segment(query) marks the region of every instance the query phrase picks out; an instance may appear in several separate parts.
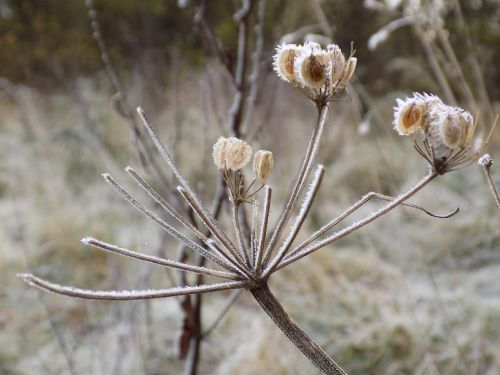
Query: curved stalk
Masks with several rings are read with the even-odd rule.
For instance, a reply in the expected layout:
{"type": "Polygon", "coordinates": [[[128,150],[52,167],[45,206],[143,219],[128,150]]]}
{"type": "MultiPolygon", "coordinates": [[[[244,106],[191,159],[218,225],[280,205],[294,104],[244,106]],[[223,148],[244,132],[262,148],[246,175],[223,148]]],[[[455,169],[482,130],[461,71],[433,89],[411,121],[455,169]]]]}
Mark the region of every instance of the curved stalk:
{"type": "Polygon", "coordinates": [[[325,246],[359,229],[385,214],[403,203],[420,190],[436,177],[439,175],[432,170],[428,175],[421,180],[413,187],[405,193],[401,195],[383,207],[369,215],[363,219],[353,223],[347,227],[343,229],[333,233],[329,236],[321,240],[306,247],[301,251],[284,259],[274,270],[280,269],[325,246]]]}
{"type": "Polygon", "coordinates": [[[331,357],[312,340],[307,334],[287,313],[279,302],[271,292],[267,284],[266,284],[250,290],[252,294],[262,308],[270,317],[273,321],[308,359],[319,369],[325,374],[332,375],[346,375],[346,373],[331,357]]]}

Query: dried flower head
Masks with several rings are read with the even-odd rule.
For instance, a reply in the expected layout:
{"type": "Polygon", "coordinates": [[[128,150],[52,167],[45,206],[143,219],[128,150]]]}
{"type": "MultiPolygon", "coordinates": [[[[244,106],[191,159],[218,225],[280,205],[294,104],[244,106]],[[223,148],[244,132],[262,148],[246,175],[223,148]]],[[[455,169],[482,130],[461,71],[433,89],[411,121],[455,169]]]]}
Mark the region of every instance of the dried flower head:
{"type": "Polygon", "coordinates": [[[271,173],[274,165],[273,156],[272,152],[263,150],[259,150],[254,154],[253,168],[255,176],[258,181],[263,184],[267,179],[271,173]]]}
{"type": "Polygon", "coordinates": [[[246,166],[250,160],[252,156],[252,150],[251,146],[247,143],[235,137],[230,137],[228,143],[225,154],[225,160],[227,168],[233,171],[239,170],[246,166]]]}
{"type": "Polygon", "coordinates": [[[413,97],[405,100],[397,100],[398,105],[395,109],[394,128],[402,135],[414,134],[414,145],[419,154],[425,158],[436,173],[441,174],[464,167],[476,161],[486,146],[496,124],[496,120],[489,134],[477,147],[473,147],[474,133],[477,124],[470,113],[458,107],[446,105],[436,96],[415,93],[413,97]],[[417,130],[422,136],[420,141],[417,135],[417,130]]]}
{"type": "Polygon", "coordinates": [[[284,44],[277,47],[277,51],[274,57],[274,68],[280,78],[293,84],[312,100],[320,106],[322,106],[329,102],[333,97],[343,91],[348,83],[356,67],[357,59],[351,56],[346,62],[344,55],[338,46],[334,44],[330,44],[323,50],[318,43],[308,42],[304,45],[284,44]]]}
{"type": "Polygon", "coordinates": [[[218,141],[213,145],[213,156],[214,162],[217,167],[217,168],[221,170],[226,168],[226,154],[227,148],[230,143],[229,139],[223,137],[219,137],[218,141]]]}
{"type": "Polygon", "coordinates": [[[274,56],[273,66],[275,71],[280,78],[288,82],[296,82],[296,79],[294,69],[294,65],[295,59],[299,53],[299,47],[294,44],[280,44],[276,49],[276,53],[274,56]]]}
{"type": "Polygon", "coordinates": [[[413,97],[404,100],[397,98],[397,105],[395,108],[394,123],[393,121],[394,127],[400,135],[410,135],[414,133],[418,130],[427,126],[428,116],[428,109],[432,106],[443,103],[437,96],[415,93],[413,97]]]}

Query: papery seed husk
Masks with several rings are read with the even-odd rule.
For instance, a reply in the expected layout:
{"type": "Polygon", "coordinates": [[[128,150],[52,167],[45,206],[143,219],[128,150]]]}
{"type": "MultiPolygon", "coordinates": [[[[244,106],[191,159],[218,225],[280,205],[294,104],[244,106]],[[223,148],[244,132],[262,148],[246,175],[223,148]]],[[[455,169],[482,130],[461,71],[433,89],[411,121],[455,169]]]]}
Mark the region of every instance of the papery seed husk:
{"type": "Polygon", "coordinates": [[[255,153],[253,164],[253,168],[256,179],[261,183],[265,182],[271,173],[274,165],[273,156],[272,152],[263,150],[260,150],[255,153]]]}
{"type": "Polygon", "coordinates": [[[295,70],[296,76],[298,75],[304,86],[314,88],[320,88],[327,80],[328,64],[330,63],[328,55],[324,52],[315,54],[310,53],[300,59],[301,60],[296,61],[295,70]]]}
{"type": "Polygon", "coordinates": [[[227,166],[225,166],[226,155],[227,149],[230,143],[229,139],[223,137],[219,137],[218,141],[213,145],[213,156],[214,162],[218,169],[223,169],[227,166]]]}
{"type": "Polygon", "coordinates": [[[331,82],[335,85],[341,78],[344,72],[345,68],[345,58],[341,50],[338,46],[334,44],[327,45],[327,51],[329,55],[330,59],[332,63],[331,76],[331,82]]]}
{"type": "Polygon", "coordinates": [[[225,161],[228,169],[235,171],[239,170],[246,166],[250,160],[252,156],[252,149],[250,145],[243,141],[237,138],[232,137],[230,140],[230,144],[227,149],[225,161]]]}

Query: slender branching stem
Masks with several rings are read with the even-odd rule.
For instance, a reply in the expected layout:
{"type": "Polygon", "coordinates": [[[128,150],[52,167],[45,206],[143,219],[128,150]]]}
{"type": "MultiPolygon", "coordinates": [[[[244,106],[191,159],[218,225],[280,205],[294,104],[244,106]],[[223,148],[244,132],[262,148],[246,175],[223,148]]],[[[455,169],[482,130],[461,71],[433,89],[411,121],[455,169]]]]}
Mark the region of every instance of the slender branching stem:
{"type": "Polygon", "coordinates": [[[131,167],[127,167],[126,170],[148,194],[148,195],[173,217],[183,225],[186,229],[190,230],[193,234],[213,251],[220,259],[228,262],[230,264],[227,264],[233,271],[237,269],[232,259],[223,251],[217,247],[213,240],[210,239],[196,227],[185,218],[173,207],[164,199],[143,179],[131,167]]]}
{"type": "Polygon", "coordinates": [[[182,243],[199,254],[227,269],[228,271],[232,269],[226,262],[209,252],[204,248],[186,237],[174,228],[148,209],[146,208],[133,197],[120,185],[109,174],[105,173],[103,177],[126,201],[145,215],[160,225],[162,229],[182,243]]]}
{"type": "Polygon", "coordinates": [[[146,193],[156,202],[167,212],[187,229],[191,231],[196,237],[204,242],[207,240],[207,237],[185,218],[169,203],[161,197],[159,193],[152,188],[143,178],[141,178],[135,170],[128,165],[125,169],[146,193]]]}
{"type": "Polygon", "coordinates": [[[287,313],[279,302],[271,292],[267,284],[264,284],[256,288],[250,290],[252,294],[262,308],[270,317],[273,321],[305,356],[319,369],[325,374],[332,375],[347,375],[342,369],[326,352],[317,345],[287,313]]]}
{"type": "Polygon", "coordinates": [[[259,274],[262,266],[263,255],[266,238],[269,216],[270,212],[270,208],[272,193],[272,189],[266,185],[265,188],[264,206],[262,218],[261,226],[259,234],[259,238],[257,242],[257,247],[255,263],[255,270],[257,274],[259,274]]]}
{"type": "Polygon", "coordinates": [[[248,254],[244,238],[242,232],[240,224],[239,202],[232,202],[232,216],[233,224],[236,234],[238,244],[241,255],[244,259],[247,265],[250,267],[250,258],[248,254]]]}
{"type": "Polygon", "coordinates": [[[312,169],[312,163],[315,159],[328,115],[328,105],[318,107],[318,117],[310,139],[304,159],[298,176],[288,200],[278,221],[276,228],[273,233],[264,255],[264,264],[268,261],[282,234],[292,214],[292,212],[304,187],[304,183],[307,179],[312,169]]]}
{"type": "Polygon", "coordinates": [[[234,249],[229,245],[225,239],[225,236],[222,236],[216,228],[212,226],[212,223],[205,213],[197,204],[192,195],[187,191],[181,187],[178,187],[178,190],[182,196],[208,228],[212,233],[217,240],[223,247],[227,249],[234,258],[234,263],[238,265],[238,269],[245,273],[248,277],[250,274],[243,267],[239,266],[239,263],[245,261],[243,259],[236,249],[234,249]]]}
{"type": "Polygon", "coordinates": [[[245,281],[233,281],[215,284],[189,287],[178,287],[163,289],[148,290],[98,291],[82,289],[56,284],[45,280],[31,274],[20,274],[19,276],[23,278],[25,282],[40,289],[58,294],[85,299],[102,300],[135,300],[159,298],[170,297],[192,294],[197,294],[225,290],[242,288],[249,283],[245,281]]]}
{"type": "Polygon", "coordinates": [[[400,205],[420,190],[436,177],[439,175],[436,172],[432,171],[413,187],[405,193],[401,195],[383,207],[362,219],[353,223],[347,227],[332,234],[324,239],[310,245],[306,247],[292,256],[288,257],[281,262],[275,270],[282,268],[323,247],[361,228],[390,211],[394,208],[400,205]]]}
{"type": "Polygon", "coordinates": [[[307,216],[321,184],[325,170],[323,166],[319,165],[313,177],[310,185],[303,202],[300,210],[290,231],[290,233],[279,250],[278,253],[269,266],[268,274],[271,274],[276,267],[286,254],[299,232],[307,216]]]}
{"type": "Polygon", "coordinates": [[[259,207],[257,203],[254,198],[252,203],[251,214],[251,219],[250,242],[250,250],[249,248],[251,259],[251,265],[250,265],[252,269],[255,269],[256,261],[256,240],[257,236],[256,234],[258,223],[258,217],[259,207]]]}
{"type": "Polygon", "coordinates": [[[217,232],[218,236],[224,239],[224,243],[233,250],[236,251],[236,247],[226,235],[215,218],[210,213],[200,198],[194,191],[186,179],[177,168],[174,160],[169,153],[166,148],[159,139],[141,107],[137,107],[137,112],[144,126],[148,132],[161,156],[170,168],[176,177],[182,187],[186,191],[196,204],[196,205],[210,224],[214,232],[217,232]]]}
{"type": "Polygon", "coordinates": [[[191,272],[208,276],[212,276],[232,280],[237,280],[242,278],[239,275],[222,271],[214,270],[209,268],[190,265],[186,263],[179,262],[145,254],[143,253],[134,251],[101,241],[91,237],[87,237],[82,239],[83,244],[84,243],[100,249],[124,256],[141,260],[179,270],[191,272]]]}
{"type": "MultiPolygon", "coordinates": [[[[287,257],[291,257],[311,243],[329,230],[331,229],[357,210],[371,199],[375,197],[387,201],[392,201],[397,199],[393,197],[374,192],[371,192],[366,194],[359,200],[347,209],[340,215],[329,222],[315,232],[296,247],[293,251],[289,253],[287,257]]],[[[405,202],[400,205],[419,210],[432,217],[442,219],[451,217],[459,212],[459,207],[455,208],[453,211],[443,214],[436,214],[416,204],[408,202],[405,202]]]]}
{"type": "Polygon", "coordinates": [[[491,175],[491,167],[493,163],[492,162],[487,164],[483,165],[483,170],[485,175],[491,192],[498,208],[500,211],[500,197],[494,181],[491,175]]]}

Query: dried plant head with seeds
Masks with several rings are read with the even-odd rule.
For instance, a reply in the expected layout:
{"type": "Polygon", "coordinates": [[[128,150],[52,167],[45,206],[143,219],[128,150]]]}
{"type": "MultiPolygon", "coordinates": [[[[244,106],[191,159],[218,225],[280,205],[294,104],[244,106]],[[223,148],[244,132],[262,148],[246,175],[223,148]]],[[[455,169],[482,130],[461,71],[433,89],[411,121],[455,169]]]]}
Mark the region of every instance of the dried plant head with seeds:
{"type": "Polygon", "coordinates": [[[27,283],[45,290],[73,297],[109,300],[135,300],[197,294],[235,289],[247,289],[261,307],[304,355],[325,374],[346,375],[345,371],[290,317],[268,287],[268,280],[278,271],[360,229],[394,209],[403,206],[419,210],[435,218],[447,218],[457,213],[459,208],[439,216],[407,200],[440,175],[468,164],[476,159],[485,146],[489,137],[476,148],[472,146],[476,124],[469,113],[459,108],[447,106],[435,96],[420,93],[396,103],[394,126],[401,135],[413,135],[416,150],[430,163],[429,173],[408,190],[395,197],[369,192],[297,244],[299,234],[309,214],[324,177],[325,167],[314,164],[328,120],[332,98],[346,87],[356,66],[356,59],[351,56],[346,61],[337,45],[329,45],[324,51],[318,44],[308,43],[302,46],[292,45],[279,45],[273,62],[279,77],[292,84],[314,101],[318,112],[302,160],[283,206],[272,229],[269,222],[273,189],[266,182],[274,166],[273,156],[270,151],[259,150],[254,157],[252,178],[246,179],[244,168],[252,158],[252,146],[240,139],[219,137],[213,148],[213,160],[226,185],[227,203],[231,205],[232,222],[218,221],[178,168],[176,163],[156,134],[142,109],[138,108],[138,115],[162,158],[171,170],[179,184],[177,191],[190,208],[206,231],[201,230],[175,208],[132,168],[127,167],[126,171],[148,196],[180,226],[187,231],[187,235],[141,203],[109,174],[103,174],[105,181],[132,206],[157,224],[167,233],[185,246],[210,262],[205,266],[198,266],[149,255],[91,238],[85,238],[82,242],[106,251],[178,270],[217,278],[223,281],[192,286],[132,291],[96,291],[55,284],[31,274],[20,275],[27,283]],[[335,228],[373,197],[387,201],[381,208],[339,229],[335,228]],[[242,230],[246,204],[252,208],[252,223],[248,230],[242,230]]]}
{"type": "Polygon", "coordinates": [[[425,158],[433,170],[438,174],[443,174],[469,165],[477,160],[487,145],[496,125],[495,121],[487,137],[476,146],[474,144],[474,136],[477,125],[470,113],[461,108],[447,105],[437,96],[427,94],[415,93],[412,97],[404,99],[397,99],[397,105],[394,112],[394,127],[400,135],[414,135],[414,146],[421,156],[425,158]]]}
{"type": "Polygon", "coordinates": [[[280,78],[294,85],[313,101],[318,105],[322,106],[332,100],[335,96],[344,91],[352,76],[356,67],[357,61],[352,52],[346,62],[346,60],[340,48],[335,44],[330,44],[324,50],[318,43],[312,42],[307,42],[303,45],[289,44],[282,44],[277,47],[274,57],[274,70],[280,78]]]}

